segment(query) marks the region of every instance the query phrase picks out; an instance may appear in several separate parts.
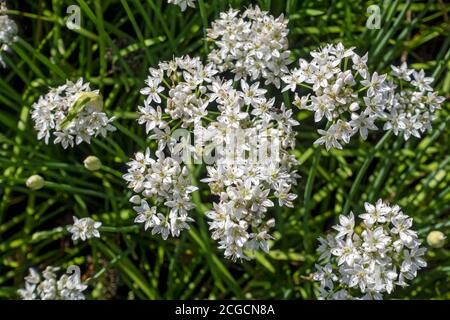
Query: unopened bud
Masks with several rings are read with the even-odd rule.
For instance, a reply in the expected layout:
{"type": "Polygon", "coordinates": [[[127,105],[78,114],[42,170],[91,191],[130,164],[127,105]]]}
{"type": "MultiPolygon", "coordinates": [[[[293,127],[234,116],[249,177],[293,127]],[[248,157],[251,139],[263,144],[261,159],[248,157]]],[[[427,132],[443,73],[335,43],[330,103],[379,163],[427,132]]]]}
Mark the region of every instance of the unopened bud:
{"type": "Polygon", "coordinates": [[[26,184],[27,187],[32,190],[36,190],[40,189],[44,187],[44,182],[45,182],[44,178],[39,175],[32,175],[27,179],[26,184]]]}
{"type": "Polygon", "coordinates": [[[432,231],[428,234],[427,239],[427,241],[428,245],[434,248],[439,248],[443,247],[446,238],[444,234],[440,231],[432,231]]]}
{"type": "Polygon", "coordinates": [[[101,160],[94,156],[89,156],[84,160],[84,164],[85,168],[91,171],[95,171],[100,169],[102,165],[101,160]]]}

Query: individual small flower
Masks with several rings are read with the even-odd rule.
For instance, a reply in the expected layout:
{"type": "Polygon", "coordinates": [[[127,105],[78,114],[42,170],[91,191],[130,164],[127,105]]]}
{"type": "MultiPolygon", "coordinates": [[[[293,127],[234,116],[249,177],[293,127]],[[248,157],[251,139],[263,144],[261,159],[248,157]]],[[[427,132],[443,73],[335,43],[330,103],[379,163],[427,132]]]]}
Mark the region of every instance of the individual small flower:
{"type": "Polygon", "coordinates": [[[85,298],[83,291],[87,290],[87,285],[82,283],[79,274],[75,272],[71,274],[70,266],[65,273],[58,278],[57,272],[61,269],[49,266],[40,274],[35,269],[31,268],[29,270],[29,275],[25,279],[25,288],[20,289],[17,291],[23,300],[84,300],[85,298]]]}
{"type": "Polygon", "coordinates": [[[102,223],[94,220],[88,217],[79,219],[73,215],[74,224],[68,227],[68,231],[72,234],[72,240],[76,240],[80,239],[83,241],[96,237],[96,238],[100,238],[100,234],[98,230],[102,224],[102,223]]]}
{"type": "Polygon", "coordinates": [[[95,171],[99,170],[102,166],[100,159],[95,156],[88,156],[83,162],[84,165],[86,169],[87,169],[90,171],[95,171]]]}
{"type": "Polygon", "coordinates": [[[407,286],[407,280],[413,280],[420,269],[426,267],[426,263],[423,258],[426,249],[421,247],[416,232],[412,230],[412,218],[404,214],[398,205],[391,206],[379,199],[375,204],[365,203],[366,212],[358,216],[363,219],[361,223],[355,223],[355,218],[352,213],[348,216],[341,215],[339,218],[340,224],[333,227],[337,232],[330,232],[326,238],[319,237],[320,245],[318,249],[320,256],[313,279],[320,282],[319,293],[320,299],[382,299],[384,294],[390,294],[398,286],[407,286]]]}
{"type": "Polygon", "coordinates": [[[160,221],[158,217],[157,208],[156,206],[150,207],[147,202],[146,200],[142,199],[140,205],[133,208],[137,213],[139,215],[135,218],[134,222],[137,223],[144,223],[144,230],[147,230],[148,228],[152,228],[158,224],[160,223],[160,221]]]}
{"type": "Polygon", "coordinates": [[[39,175],[31,175],[26,181],[26,185],[29,189],[34,190],[38,190],[44,187],[44,185],[45,181],[43,177],[39,175]]]}
{"type": "Polygon", "coordinates": [[[52,137],[55,144],[60,143],[64,149],[85,142],[90,143],[92,137],[96,137],[100,135],[105,137],[108,131],[116,131],[115,127],[111,123],[115,118],[108,118],[106,114],[102,112],[103,104],[102,98],[98,90],[94,91],[90,89],[89,83],[85,83],[81,77],[76,83],[69,81],[64,85],[51,89],[45,96],[41,96],[37,102],[33,104],[32,108],[31,117],[35,123],[35,128],[38,132],[38,140],[44,139],[47,145],[52,137]]]}
{"type": "Polygon", "coordinates": [[[435,230],[429,233],[427,237],[427,241],[428,245],[434,248],[441,248],[443,247],[445,243],[446,237],[441,231],[435,230]]]}
{"type": "Polygon", "coordinates": [[[181,11],[185,11],[186,10],[188,6],[194,8],[195,8],[195,1],[197,0],[168,0],[166,1],[170,4],[178,5],[181,9],[181,11]]]}
{"type": "Polygon", "coordinates": [[[235,80],[250,78],[253,81],[261,78],[265,80],[265,84],[274,84],[278,89],[280,86],[280,79],[289,72],[287,66],[290,62],[287,35],[289,31],[287,27],[287,21],[282,14],[276,19],[267,12],[263,11],[257,6],[249,6],[246,10],[241,13],[233,9],[221,13],[219,18],[212,23],[212,27],[208,31],[208,38],[214,42],[217,47],[209,55],[208,60],[214,63],[221,72],[231,70],[235,75],[235,80]]]}

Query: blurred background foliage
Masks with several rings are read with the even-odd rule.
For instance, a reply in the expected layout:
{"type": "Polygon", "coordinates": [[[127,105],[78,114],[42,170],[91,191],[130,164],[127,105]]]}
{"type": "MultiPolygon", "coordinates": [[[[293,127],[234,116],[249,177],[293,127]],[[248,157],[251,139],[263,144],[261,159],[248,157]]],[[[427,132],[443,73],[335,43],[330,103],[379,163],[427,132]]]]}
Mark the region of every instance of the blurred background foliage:
{"type": "MultiPolygon", "coordinates": [[[[317,135],[311,113],[297,113],[301,123],[295,155],[301,163],[297,170],[302,176],[296,189],[298,196],[294,209],[273,209],[277,230],[268,255],[258,255],[250,262],[234,263],[225,259],[210,237],[204,213],[211,201],[205,184],[198,193],[194,227],[179,238],[164,241],[133,224],[134,214],[128,201],[130,195],[122,178],[128,158],[149,144],[143,128],[136,123],[136,108],[143,100],[139,93],[150,67],[161,61],[185,54],[206,56],[211,44],[204,41],[204,31],[223,10],[256,4],[276,16],[283,14],[289,19],[289,42],[293,58],[306,57],[310,51],[330,42],[356,47],[359,54],[369,51],[369,64],[372,70],[387,72],[391,65],[407,61],[415,68],[424,68],[426,73],[435,77],[434,87],[448,99],[450,91],[449,61],[450,57],[450,5],[444,1],[402,1],[294,0],[280,1],[198,0],[196,9],[181,10],[160,0],[25,0],[8,2],[9,14],[20,27],[20,39],[5,58],[9,68],[0,70],[0,298],[15,298],[29,267],[81,265],[83,279],[90,281],[90,299],[164,299],[249,298],[316,299],[316,287],[310,277],[316,258],[317,237],[329,229],[343,211],[361,212],[364,201],[375,201],[380,198],[399,204],[412,218],[423,240],[431,229],[449,233],[450,228],[449,121],[449,105],[446,101],[432,130],[419,139],[412,138],[407,142],[390,135],[385,144],[378,144],[383,134],[375,131],[366,142],[355,139],[342,151],[313,147],[317,135]],[[61,147],[38,142],[30,118],[30,107],[48,88],[82,76],[103,92],[107,113],[116,116],[117,132],[65,152],[61,147]],[[90,216],[103,222],[102,239],[75,245],[62,227],[71,223],[73,216],[90,216]],[[82,29],[76,32],[65,27],[66,8],[74,3],[81,8],[82,29]],[[367,8],[371,3],[380,5],[382,15],[381,30],[368,30],[365,25],[368,17],[367,8]],[[25,186],[25,179],[33,174],[41,174],[46,180],[45,188],[31,192],[25,186]],[[94,173],[86,170],[81,162],[89,155],[97,155],[104,164],[102,170],[94,173]]],[[[427,256],[428,266],[409,287],[395,292],[391,298],[450,298],[450,252],[448,243],[443,249],[429,249],[427,256]]],[[[205,171],[201,166],[194,172],[199,178],[205,171]]]]}

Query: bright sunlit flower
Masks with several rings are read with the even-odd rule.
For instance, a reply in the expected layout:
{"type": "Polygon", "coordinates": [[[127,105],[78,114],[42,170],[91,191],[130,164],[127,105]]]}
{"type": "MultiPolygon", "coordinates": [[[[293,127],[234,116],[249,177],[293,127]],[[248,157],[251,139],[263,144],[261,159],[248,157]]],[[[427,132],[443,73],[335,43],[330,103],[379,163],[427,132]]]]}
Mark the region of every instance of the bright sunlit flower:
{"type": "Polygon", "coordinates": [[[192,182],[185,160],[203,161],[215,151],[215,155],[207,163],[207,173],[202,182],[207,183],[214,197],[213,210],[206,212],[213,238],[218,241],[219,248],[224,250],[225,256],[234,260],[251,258],[247,251],[269,251],[269,241],[274,238],[270,233],[276,221],[267,215],[267,211],[276,204],[273,199],[281,206],[292,207],[297,195],[291,191],[298,177],[294,168],[298,161],[288,152],[295,147],[295,128],[299,123],[293,118],[293,110],[267,96],[267,90],[262,88],[259,82],[249,83],[246,79],[233,80],[225,79],[211,62],[204,66],[200,59],[187,56],[158,64],[158,69],[150,68],[145,88],[140,91],[147,98],[139,109],[140,116],[138,122],[145,126],[150,138],[157,141],[158,149],[153,158],[149,149],[144,153],[138,152],[128,164],[128,173],[123,176],[136,195],[130,199],[137,214],[135,223],[143,223],[145,229],[151,229],[153,234],[158,233],[165,239],[170,235],[178,236],[183,229],[187,229],[193,220],[187,213],[195,207],[190,196],[197,188],[192,182]],[[177,127],[186,128],[188,135],[178,139],[174,134],[177,127]],[[192,134],[195,142],[190,144],[192,134]],[[184,157],[186,151],[191,157],[184,157]]]}
{"type": "Polygon", "coordinates": [[[285,86],[283,90],[295,91],[298,89],[307,90],[306,95],[300,97],[297,92],[293,104],[300,108],[314,112],[314,119],[316,123],[326,119],[329,124],[326,130],[318,129],[320,136],[314,144],[324,144],[327,150],[333,148],[342,149],[344,144],[348,144],[353,136],[359,133],[362,139],[366,140],[370,131],[374,131],[379,129],[392,130],[395,135],[403,134],[405,141],[411,136],[420,137],[421,133],[431,128],[431,123],[435,118],[435,113],[445,99],[435,93],[430,85],[434,78],[426,77],[424,71],[417,72],[408,68],[405,62],[400,67],[392,66],[391,74],[370,73],[367,66],[368,53],[361,57],[354,52],[354,48],[346,48],[340,43],[336,45],[329,44],[317,51],[310,52],[313,59],[309,62],[303,59],[299,59],[299,67],[291,70],[289,74],[282,77],[285,86]]]}
{"type": "Polygon", "coordinates": [[[5,67],[6,65],[2,57],[3,52],[9,51],[9,46],[13,43],[18,40],[18,29],[17,25],[14,20],[13,20],[7,15],[2,13],[7,10],[5,2],[0,2],[0,67],[5,67]]]}
{"type": "Polygon", "coordinates": [[[212,51],[209,55],[209,61],[213,62],[220,71],[225,71],[230,70],[235,74],[235,80],[250,78],[253,81],[261,78],[265,80],[265,84],[273,83],[278,89],[280,85],[280,78],[288,73],[289,55],[287,35],[289,31],[287,27],[287,21],[283,15],[275,18],[265,11],[263,11],[257,6],[249,6],[246,10],[241,13],[231,8],[228,12],[222,12],[219,19],[215,20],[208,32],[209,39],[213,41],[218,48],[212,51]]]}
{"type": "Polygon", "coordinates": [[[195,8],[195,1],[197,0],[168,0],[166,1],[170,4],[178,5],[181,9],[181,11],[185,11],[186,10],[188,6],[194,8],[195,8]]]}

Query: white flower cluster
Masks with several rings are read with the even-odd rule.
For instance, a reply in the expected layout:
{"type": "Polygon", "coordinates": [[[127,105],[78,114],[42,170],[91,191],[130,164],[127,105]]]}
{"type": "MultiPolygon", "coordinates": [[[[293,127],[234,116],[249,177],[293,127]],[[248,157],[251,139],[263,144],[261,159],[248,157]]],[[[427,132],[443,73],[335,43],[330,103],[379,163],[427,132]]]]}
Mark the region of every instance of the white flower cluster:
{"type": "Polygon", "coordinates": [[[152,227],[152,234],[160,234],[165,241],[170,234],[175,237],[179,236],[181,231],[189,228],[188,222],[194,221],[188,215],[188,211],[196,207],[191,201],[190,194],[199,188],[191,185],[191,179],[187,168],[171,157],[166,157],[161,150],[156,152],[157,160],[151,158],[150,151],[148,148],[145,153],[138,152],[133,160],[127,163],[129,172],[122,177],[127,181],[129,187],[135,192],[142,195],[134,195],[129,201],[139,206],[132,207],[138,214],[135,220],[136,223],[144,223],[145,230],[152,227]],[[168,214],[157,213],[157,206],[159,204],[163,204],[170,209],[168,214]],[[154,206],[148,205],[148,200],[153,200],[154,206]]]}
{"type": "Polygon", "coordinates": [[[96,137],[99,135],[105,137],[108,131],[114,131],[115,127],[111,125],[113,118],[108,118],[106,114],[101,111],[103,106],[102,98],[98,90],[92,91],[89,86],[89,83],[84,83],[81,77],[76,83],[68,81],[63,85],[56,88],[51,88],[48,94],[39,98],[38,102],[34,103],[31,117],[35,123],[35,128],[38,132],[38,139],[44,139],[47,145],[52,133],[55,137],[54,144],[60,143],[65,150],[68,146],[73,147],[74,143],[79,144],[84,141],[90,143],[92,136],[96,137]]]}
{"type": "Polygon", "coordinates": [[[385,74],[380,75],[376,72],[371,74],[366,65],[368,57],[367,53],[362,57],[355,53],[352,48],[347,49],[340,43],[336,45],[329,44],[320,50],[311,52],[313,59],[309,62],[303,59],[299,59],[299,67],[294,69],[287,75],[282,78],[286,85],[283,90],[296,91],[294,104],[299,108],[314,111],[314,122],[319,122],[325,117],[329,124],[325,130],[317,130],[321,136],[315,143],[324,144],[327,149],[333,148],[342,149],[342,143],[349,143],[351,137],[359,132],[363,140],[367,139],[369,130],[378,130],[375,120],[385,121],[383,130],[392,129],[397,136],[401,132],[406,140],[412,135],[420,138],[420,133],[431,127],[431,122],[434,118],[433,114],[444,100],[435,93],[430,86],[433,79],[424,76],[424,71],[416,72],[407,68],[406,63],[398,68],[393,66],[392,78],[385,74]],[[410,80],[411,73],[415,80],[410,80]]]}
{"type": "Polygon", "coordinates": [[[254,7],[250,6],[241,14],[236,10],[231,9],[227,12],[222,12],[219,19],[212,22],[212,28],[208,29],[208,38],[212,40],[218,48],[212,51],[209,55],[209,60],[215,64],[220,71],[226,71],[231,70],[235,76],[235,80],[249,77],[253,81],[261,78],[265,78],[265,84],[273,83],[278,89],[280,86],[280,78],[289,71],[286,65],[290,64],[287,35],[289,31],[287,27],[288,22],[283,15],[276,18],[263,11],[257,6],[254,7]]]}
{"type": "Polygon", "coordinates": [[[333,227],[336,231],[325,238],[318,238],[321,244],[319,248],[321,265],[316,265],[317,271],[314,275],[314,279],[320,282],[320,298],[325,299],[382,299],[384,293],[390,294],[396,286],[408,286],[407,281],[414,279],[417,275],[417,271],[426,266],[426,262],[422,259],[426,249],[421,246],[416,232],[411,229],[414,220],[403,213],[398,205],[390,206],[379,199],[375,205],[365,203],[366,212],[358,216],[363,220],[361,224],[355,226],[355,219],[353,213],[348,216],[339,216],[340,224],[333,227]]]}
{"type": "Polygon", "coordinates": [[[434,80],[432,77],[426,77],[424,70],[416,71],[408,68],[407,64],[403,63],[400,67],[392,66],[392,75],[398,84],[393,86],[391,92],[391,99],[385,115],[386,121],[383,128],[385,130],[392,129],[395,135],[403,134],[405,140],[409,139],[410,135],[420,138],[421,134],[427,130],[431,130],[432,126],[432,121],[436,120],[436,112],[445,100],[445,97],[439,96],[437,92],[434,92],[431,86],[434,80]]]}
{"type": "Polygon", "coordinates": [[[17,35],[18,33],[18,29],[17,25],[14,20],[10,19],[8,15],[2,13],[6,10],[6,6],[2,1],[0,4],[0,66],[6,67],[6,65],[2,58],[2,52],[8,51],[10,45],[18,39],[17,35]]]}
{"type": "Polygon", "coordinates": [[[195,1],[197,0],[168,0],[166,1],[170,4],[178,5],[181,9],[181,11],[185,11],[186,10],[188,6],[194,8],[195,8],[195,1]]]}
{"type": "Polygon", "coordinates": [[[82,283],[78,273],[69,274],[69,270],[68,268],[67,273],[58,278],[57,273],[60,269],[55,267],[48,266],[42,273],[42,277],[34,268],[29,268],[29,275],[25,279],[25,288],[18,290],[18,294],[25,300],[84,300],[85,298],[83,291],[87,289],[87,285],[82,283]]]}
{"type": "Polygon", "coordinates": [[[276,107],[274,98],[268,100],[265,96],[266,90],[260,89],[258,82],[250,86],[242,79],[240,83],[240,90],[234,89],[232,80],[225,82],[213,81],[210,88],[212,92],[209,97],[216,102],[220,115],[206,127],[197,126],[195,130],[204,137],[208,137],[218,147],[225,141],[226,149],[216,149],[216,160],[213,165],[207,167],[207,177],[201,181],[208,183],[212,194],[219,197],[219,202],[214,204],[213,210],[206,213],[211,222],[212,238],[219,241],[219,249],[224,249],[224,256],[233,259],[250,259],[244,250],[261,250],[269,252],[268,240],[273,239],[269,232],[275,225],[275,219],[268,217],[267,210],[275,205],[269,197],[277,199],[280,206],[294,207],[292,202],[298,195],[289,192],[298,177],[293,168],[297,163],[296,159],[287,152],[295,147],[296,132],[292,129],[299,123],[292,118],[292,111],[283,105],[276,107]],[[242,141],[234,146],[229,147],[229,142],[234,139],[242,141]]]}
{"type": "Polygon", "coordinates": [[[180,159],[164,155],[165,149],[170,155],[176,145],[177,141],[172,135],[171,126],[162,118],[170,118],[172,122],[178,120],[181,127],[185,128],[199,123],[202,118],[207,115],[208,98],[205,93],[213,75],[218,72],[210,65],[204,66],[199,58],[191,58],[187,56],[160,63],[158,68],[149,68],[149,76],[146,82],[147,86],[140,91],[145,96],[144,107],[139,107],[139,124],[145,125],[147,134],[154,132],[149,138],[158,140],[157,160],[152,158],[148,148],[145,153],[138,152],[133,160],[128,163],[128,173],[123,176],[129,187],[142,196],[135,195],[129,200],[136,205],[134,209],[138,214],[134,222],[145,224],[145,229],[152,228],[152,233],[162,234],[163,239],[167,239],[169,235],[178,236],[182,230],[189,228],[188,222],[194,221],[188,215],[188,211],[195,207],[191,201],[191,193],[199,189],[191,184],[191,178],[187,167],[182,164],[180,159]],[[166,215],[157,212],[157,204],[163,204],[171,209],[166,215]],[[154,206],[149,205],[147,199],[153,197],[155,201],[154,206]]]}
{"type": "Polygon", "coordinates": [[[178,236],[181,230],[188,227],[187,222],[192,221],[186,213],[195,206],[190,201],[190,194],[197,189],[191,182],[187,168],[181,162],[187,159],[178,155],[186,151],[198,161],[215,149],[214,161],[207,166],[208,176],[203,181],[209,184],[212,194],[219,197],[219,202],[214,204],[214,210],[207,213],[213,238],[219,241],[220,248],[225,250],[225,256],[235,259],[248,258],[243,249],[268,251],[269,229],[274,226],[274,220],[267,216],[267,208],[275,206],[270,197],[277,199],[280,206],[291,206],[296,195],[290,192],[298,176],[293,168],[297,161],[287,151],[295,147],[295,132],[292,128],[299,123],[292,118],[293,111],[283,105],[276,107],[274,98],[265,98],[266,90],[261,88],[258,82],[249,85],[244,79],[240,81],[226,80],[216,76],[219,71],[210,63],[204,66],[198,58],[183,57],[159,64],[159,69],[149,68],[150,75],[146,81],[147,86],[140,91],[146,98],[143,107],[139,107],[139,123],[145,125],[147,134],[158,141],[157,160],[152,158],[149,151],[137,153],[134,159],[128,163],[129,171],[124,176],[129,188],[143,196],[134,196],[129,200],[139,206],[133,207],[138,213],[135,223],[145,223],[145,228],[153,228],[153,233],[161,233],[165,240],[169,235],[178,236]],[[191,138],[183,136],[180,143],[173,135],[177,126],[188,129],[195,137],[195,146],[189,144],[191,138]],[[158,213],[158,203],[170,208],[169,216],[158,213]],[[150,205],[147,198],[156,196],[156,200],[150,205]],[[229,142],[236,139],[243,142],[235,144],[229,142]]]}
{"type": "Polygon", "coordinates": [[[156,132],[154,138],[159,139],[160,149],[164,149],[167,143],[169,147],[173,147],[167,139],[170,135],[170,129],[162,118],[162,112],[160,104],[165,100],[164,107],[164,112],[168,114],[171,120],[181,119],[183,129],[193,124],[198,124],[201,118],[207,116],[208,99],[205,94],[207,90],[207,84],[211,82],[212,78],[218,71],[214,69],[212,63],[204,66],[198,57],[192,58],[185,56],[180,58],[176,58],[168,62],[159,63],[159,68],[150,68],[148,77],[145,82],[147,86],[141,90],[141,94],[147,96],[143,107],[139,106],[139,124],[145,124],[147,133],[153,130],[156,132]]]}
{"type": "Polygon", "coordinates": [[[72,240],[76,240],[80,239],[83,241],[96,237],[96,238],[100,238],[99,228],[103,223],[96,221],[91,218],[87,217],[79,219],[73,215],[74,224],[69,226],[67,229],[72,235],[72,240]]]}

